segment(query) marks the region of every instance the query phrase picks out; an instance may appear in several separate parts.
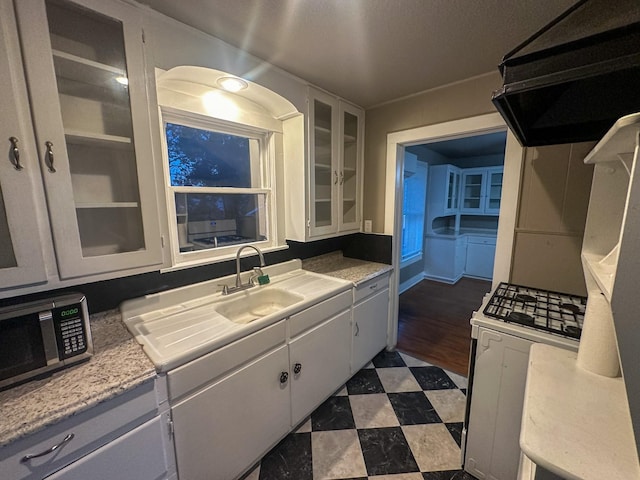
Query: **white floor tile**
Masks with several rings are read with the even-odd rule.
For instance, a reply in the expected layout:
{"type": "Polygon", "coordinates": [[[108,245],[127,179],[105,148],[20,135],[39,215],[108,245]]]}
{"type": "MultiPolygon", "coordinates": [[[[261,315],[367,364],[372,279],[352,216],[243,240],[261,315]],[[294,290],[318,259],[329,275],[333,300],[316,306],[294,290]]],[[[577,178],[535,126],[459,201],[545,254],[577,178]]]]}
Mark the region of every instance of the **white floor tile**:
{"type": "Polygon", "coordinates": [[[394,367],[392,368],[380,368],[375,371],[377,373],[385,392],[390,393],[418,391],[422,390],[420,386],[411,372],[408,367],[394,367]]]}
{"type": "Polygon", "coordinates": [[[415,459],[421,471],[425,472],[447,470],[455,470],[460,469],[460,449],[454,440],[444,424],[430,424],[426,425],[411,425],[402,427],[403,432],[411,449],[415,459]]]}
{"type": "Polygon", "coordinates": [[[464,417],[466,405],[466,397],[459,389],[447,389],[445,390],[433,390],[425,391],[425,394],[443,422],[447,423],[460,422],[464,422],[464,417]]]}
{"type": "Polygon", "coordinates": [[[357,429],[370,428],[378,428],[395,426],[399,426],[399,422],[394,410],[386,394],[369,394],[365,395],[353,395],[349,397],[351,408],[357,429]]]}
{"type": "Polygon", "coordinates": [[[359,441],[357,430],[337,430],[333,431],[311,432],[312,448],[313,480],[320,480],[341,479],[367,476],[366,468],[359,441]]]}

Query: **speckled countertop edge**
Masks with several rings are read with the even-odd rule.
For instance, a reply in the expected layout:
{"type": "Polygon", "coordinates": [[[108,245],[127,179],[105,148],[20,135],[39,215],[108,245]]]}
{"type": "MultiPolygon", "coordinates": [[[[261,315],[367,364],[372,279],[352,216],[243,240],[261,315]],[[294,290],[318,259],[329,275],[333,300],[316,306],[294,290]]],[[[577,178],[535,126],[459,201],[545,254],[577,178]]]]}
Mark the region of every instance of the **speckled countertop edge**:
{"type": "Polygon", "coordinates": [[[90,322],[94,348],[94,354],[89,360],[78,365],[61,370],[43,379],[31,381],[0,393],[0,448],[22,437],[36,432],[120,394],[154,378],[156,373],[153,365],[123,324],[118,309],[91,315],[90,322]]]}
{"type": "Polygon", "coordinates": [[[356,286],[387,272],[394,268],[390,265],[345,257],[341,251],[337,251],[303,260],[302,263],[302,268],[306,270],[335,277],[352,282],[356,286]]]}

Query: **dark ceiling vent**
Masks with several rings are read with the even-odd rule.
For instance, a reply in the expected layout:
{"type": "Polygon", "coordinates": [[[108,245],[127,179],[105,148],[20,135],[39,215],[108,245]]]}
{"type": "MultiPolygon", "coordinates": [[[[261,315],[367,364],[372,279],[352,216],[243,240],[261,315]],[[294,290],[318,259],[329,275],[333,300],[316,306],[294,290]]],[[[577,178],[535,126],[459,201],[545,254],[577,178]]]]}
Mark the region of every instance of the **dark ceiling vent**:
{"type": "Polygon", "coordinates": [[[505,56],[499,68],[503,78],[503,87],[492,95],[493,102],[523,146],[533,146],[599,140],[620,116],[640,111],[640,0],[582,0],[505,56]]]}

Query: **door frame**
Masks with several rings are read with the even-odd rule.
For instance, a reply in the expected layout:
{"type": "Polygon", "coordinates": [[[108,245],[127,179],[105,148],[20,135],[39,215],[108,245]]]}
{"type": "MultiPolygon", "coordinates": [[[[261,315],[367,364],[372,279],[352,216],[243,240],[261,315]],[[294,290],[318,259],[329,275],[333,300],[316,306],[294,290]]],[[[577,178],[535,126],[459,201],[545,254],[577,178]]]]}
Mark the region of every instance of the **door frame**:
{"type": "Polygon", "coordinates": [[[406,146],[428,143],[502,131],[507,131],[504,164],[503,190],[502,192],[492,287],[496,286],[500,281],[509,281],[514,242],[517,210],[524,151],[498,112],[471,117],[387,134],[385,206],[384,234],[392,236],[392,263],[393,269],[390,281],[390,297],[389,308],[390,318],[387,344],[389,349],[393,349],[397,343],[398,317],[398,301],[399,273],[401,250],[401,232],[403,188],[404,152],[406,146]]]}

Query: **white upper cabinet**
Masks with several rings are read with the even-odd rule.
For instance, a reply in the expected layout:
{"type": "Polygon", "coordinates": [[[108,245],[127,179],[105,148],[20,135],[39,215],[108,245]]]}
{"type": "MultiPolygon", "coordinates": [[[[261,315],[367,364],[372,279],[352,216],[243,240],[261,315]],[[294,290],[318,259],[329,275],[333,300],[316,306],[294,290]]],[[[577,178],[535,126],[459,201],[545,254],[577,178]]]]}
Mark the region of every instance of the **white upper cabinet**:
{"type": "Polygon", "coordinates": [[[449,164],[444,164],[429,167],[429,175],[427,192],[429,205],[429,217],[432,218],[459,214],[459,198],[461,173],[459,168],[449,164]]]}
{"type": "Polygon", "coordinates": [[[472,214],[495,215],[499,214],[502,189],[503,167],[497,167],[473,168],[462,170],[461,203],[460,213],[464,214],[472,214]]]}
{"type": "Polygon", "coordinates": [[[21,0],[16,6],[29,93],[60,278],[64,279],[159,264],[162,259],[145,83],[142,32],[138,10],[122,3],[85,0],[80,4],[71,1],[45,0],[21,0]]]}
{"type": "MultiPolygon", "coordinates": [[[[362,193],[362,174],[364,126],[364,112],[360,109],[324,92],[309,88],[308,93],[308,110],[305,122],[308,152],[296,152],[288,161],[285,174],[287,186],[287,204],[293,214],[287,216],[287,239],[303,241],[361,231],[362,193]],[[306,157],[305,168],[301,168],[298,163],[306,157]],[[305,177],[303,183],[296,177],[301,174],[305,177]],[[299,206],[306,205],[304,212],[299,206]]],[[[288,129],[285,125],[285,137],[288,129]]]]}
{"type": "Polygon", "coordinates": [[[27,94],[25,87],[12,4],[10,0],[0,0],[0,84],[5,88],[0,98],[0,143],[3,152],[0,158],[0,288],[42,282],[46,280],[46,274],[41,246],[42,236],[37,223],[36,208],[44,208],[44,197],[37,195],[40,173],[31,124],[27,94]]]}

